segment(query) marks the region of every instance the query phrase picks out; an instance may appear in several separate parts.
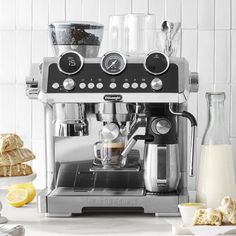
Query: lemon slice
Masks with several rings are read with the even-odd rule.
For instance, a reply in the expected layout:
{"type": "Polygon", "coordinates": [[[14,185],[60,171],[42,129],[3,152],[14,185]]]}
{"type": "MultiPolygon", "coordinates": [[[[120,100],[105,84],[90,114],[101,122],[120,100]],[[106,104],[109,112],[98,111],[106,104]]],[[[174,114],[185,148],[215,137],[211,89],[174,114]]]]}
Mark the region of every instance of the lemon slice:
{"type": "Polygon", "coordinates": [[[6,197],[7,200],[9,204],[15,207],[21,207],[25,205],[27,203],[28,199],[28,191],[26,189],[22,189],[18,188],[20,189],[14,189],[9,192],[6,197]]]}
{"type": "Polygon", "coordinates": [[[36,195],[36,190],[34,186],[30,183],[21,183],[19,184],[15,184],[11,186],[10,186],[8,190],[10,191],[14,189],[24,189],[28,191],[28,199],[27,203],[31,202],[34,198],[36,195]]]}

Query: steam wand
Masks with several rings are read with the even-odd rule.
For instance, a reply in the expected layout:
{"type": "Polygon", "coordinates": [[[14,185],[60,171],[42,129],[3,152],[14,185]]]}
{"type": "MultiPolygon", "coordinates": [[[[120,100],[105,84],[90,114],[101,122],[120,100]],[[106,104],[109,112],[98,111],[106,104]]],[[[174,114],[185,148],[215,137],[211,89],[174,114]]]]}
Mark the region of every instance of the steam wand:
{"type": "Polygon", "coordinates": [[[189,171],[189,175],[190,177],[194,177],[194,163],[195,147],[195,140],[196,132],[197,122],[194,116],[190,113],[186,111],[181,112],[177,112],[173,110],[173,104],[169,103],[169,111],[173,114],[177,116],[181,116],[187,118],[191,123],[191,133],[190,150],[190,156],[189,171]]]}

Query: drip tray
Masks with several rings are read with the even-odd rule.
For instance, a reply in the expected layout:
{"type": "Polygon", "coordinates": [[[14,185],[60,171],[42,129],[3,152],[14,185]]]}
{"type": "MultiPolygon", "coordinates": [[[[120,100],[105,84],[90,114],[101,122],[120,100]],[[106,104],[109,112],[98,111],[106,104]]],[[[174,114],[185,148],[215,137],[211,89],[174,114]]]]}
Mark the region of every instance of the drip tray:
{"type": "Polygon", "coordinates": [[[83,188],[77,187],[73,188],[59,187],[55,189],[54,189],[50,195],[51,196],[143,196],[145,192],[143,188],[136,188],[138,189],[132,188],[83,188]]]}

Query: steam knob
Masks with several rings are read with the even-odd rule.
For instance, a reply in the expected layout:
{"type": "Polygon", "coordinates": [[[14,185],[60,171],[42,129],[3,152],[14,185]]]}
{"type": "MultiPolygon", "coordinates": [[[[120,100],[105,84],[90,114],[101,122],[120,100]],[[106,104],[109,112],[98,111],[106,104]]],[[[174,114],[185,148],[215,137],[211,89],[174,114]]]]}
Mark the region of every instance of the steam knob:
{"type": "Polygon", "coordinates": [[[157,121],[156,125],[155,129],[156,127],[156,130],[158,133],[164,135],[162,134],[166,134],[170,131],[171,127],[171,124],[168,120],[164,119],[161,119],[157,121]]]}
{"type": "Polygon", "coordinates": [[[153,90],[157,91],[161,89],[163,86],[162,80],[161,80],[158,78],[154,78],[151,82],[151,86],[153,90]]]}
{"type": "Polygon", "coordinates": [[[64,89],[69,90],[73,90],[75,87],[75,83],[73,79],[69,78],[68,78],[63,81],[63,85],[64,89]]]}

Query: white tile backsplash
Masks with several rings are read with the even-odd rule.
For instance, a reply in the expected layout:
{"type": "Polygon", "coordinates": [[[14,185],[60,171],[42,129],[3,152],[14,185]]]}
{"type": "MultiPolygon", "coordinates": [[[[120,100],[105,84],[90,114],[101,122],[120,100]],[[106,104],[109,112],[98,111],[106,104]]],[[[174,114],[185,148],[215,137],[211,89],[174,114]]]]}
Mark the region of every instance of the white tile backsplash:
{"type": "Polygon", "coordinates": [[[43,139],[44,137],[44,109],[43,104],[36,100],[33,100],[32,103],[32,135],[32,139],[43,139]]]}
{"type": "Polygon", "coordinates": [[[16,102],[15,85],[1,85],[0,88],[0,106],[1,110],[0,119],[0,133],[15,132],[15,128],[16,110],[16,102]]]}
{"type": "MultiPolygon", "coordinates": [[[[231,4],[231,0],[220,0],[215,0],[215,28],[218,29],[230,29],[231,23],[230,14],[231,8],[230,10],[231,4]]],[[[232,0],[232,1],[236,1],[234,0],[232,0]]]]}
{"type": "Polygon", "coordinates": [[[37,173],[37,177],[34,181],[34,184],[37,189],[40,189],[45,188],[46,181],[46,177],[45,158],[45,151],[42,147],[44,146],[44,140],[34,140],[33,138],[32,143],[32,150],[36,157],[32,162],[32,168],[35,173],[37,173]]]}
{"type": "Polygon", "coordinates": [[[16,65],[15,61],[16,57],[16,32],[14,31],[0,31],[0,84],[3,83],[15,84],[15,73],[16,65]]]}
{"type": "Polygon", "coordinates": [[[230,81],[230,31],[220,30],[219,31],[215,31],[215,82],[218,83],[229,83],[230,81]]]}
{"type": "Polygon", "coordinates": [[[44,31],[40,30],[42,31],[33,31],[32,34],[32,62],[34,63],[41,62],[44,56],[48,54],[48,48],[47,50],[48,44],[48,33],[45,29],[44,31]]]}
{"type": "Polygon", "coordinates": [[[31,11],[32,5],[32,0],[16,0],[16,29],[21,30],[31,30],[32,24],[32,15],[31,11]]]}
{"type": "Polygon", "coordinates": [[[235,0],[231,0],[231,27],[234,29],[236,29],[236,1],[235,0]]]}
{"type": "Polygon", "coordinates": [[[99,22],[100,22],[104,25],[106,30],[108,29],[109,23],[109,17],[110,15],[114,15],[115,13],[115,1],[113,0],[114,1],[108,0],[100,0],[99,11],[99,22]]]}
{"type": "Polygon", "coordinates": [[[198,0],[198,28],[201,30],[213,30],[214,28],[215,23],[214,16],[215,14],[214,9],[215,7],[214,0],[198,0]]]}
{"type": "Polygon", "coordinates": [[[17,30],[16,33],[16,53],[15,57],[16,63],[16,83],[19,83],[24,84],[26,75],[29,73],[29,70],[31,62],[31,40],[32,36],[31,31],[21,30],[17,30]]]}
{"type": "Polygon", "coordinates": [[[198,66],[199,78],[199,82],[200,84],[207,83],[213,83],[214,81],[214,31],[198,31],[198,66]]]}
{"type": "Polygon", "coordinates": [[[181,0],[166,0],[166,19],[169,21],[177,22],[181,21],[181,0]]]}
{"type": "Polygon", "coordinates": [[[148,0],[132,0],[132,13],[148,13],[148,0]]]}
{"type": "Polygon", "coordinates": [[[33,12],[32,11],[33,21],[33,29],[36,30],[47,30],[49,14],[49,0],[32,0],[33,12]]]}
{"type": "Polygon", "coordinates": [[[81,21],[82,19],[82,0],[66,0],[66,20],[71,21],[81,21]]]}
{"type": "MultiPolygon", "coordinates": [[[[28,73],[31,62],[41,62],[43,57],[53,55],[50,39],[47,30],[49,22],[67,19],[71,21],[77,20],[98,21],[106,26],[99,56],[108,51],[108,30],[109,16],[113,14],[142,13],[152,13],[157,15],[157,28],[160,29],[163,20],[182,21],[182,34],[181,53],[189,62],[191,71],[199,72],[200,89],[198,94],[191,94],[188,103],[189,111],[196,115],[198,119],[198,141],[202,138],[207,123],[207,109],[205,95],[206,91],[222,91],[226,92],[225,111],[227,127],[230,131],[234,150],[236,143],[236,127],[235,123],[236,115],[236,17],[236,0],[0,0],[0,105],[2,112],[0,116],[0,132],[16,132],[21,135],[28,147],[32,147],[38,158],[33,161],[33,169],[39,174],[35,184],[40,187],[44,186],[45,174],[41,171],[44,167],[44,138],[43,105],[37,101],[31,101],[25,96],[24,89],[25,77],[28,73]]],[[[193,184],[195,179],[190,180],[193,184]]]]}
{"type": "Polygon", "coordinates": [[[160,29],[161,27],[162,22],[165,20],[165,0],[149,0],[149,13],[157,15],[156,16],[157,28],[160,29]]]}
{"type": "Polygon", "coordinates": [[[15,88],[15,93],[16,103],[15,101],[16,107],[16,113],[15,128],[15,132],[21,136],[23,140],[31,140],[31,100],[28,99],[25,94],[25,85],[23,84],[17,84],[15,88]]]}
{"type": "Polygon", "coordinates": [[[115,0],[115,12],[117,15],[131,13],[132,11],[132,3],[131,5],[132,1],[130,0],[115,0]]]}
{"type": "Polygon", "coordinates": [[[67,0],[49,0],[49,23],[57,21],[64,21],[65,19],[65,10],[66,12],[65,5],[65,1],[67,0]]]}
{"type": "Polygon", "coordinates": [[[16,25],[16,1],[18,0],[0,0],[0,30],[14,30],[16,25]]]}
{"type": "Polygon", "coordinates": [[[87,21],[98,21],[99,19],[99,1],[93,0],[84,0],[82,6],[82,20],[87,21]]]}
{"type": "Polygon", "coordinates": [[[197,0],[182,0],[182,28],[185,29],[196,29],[198,24],[198,4],[197,0]]]}
{"type": "Polygon", "coordinates": [[[190,70],[194,72],[197,71],[197,67],[198,45],[198,34],[197,30],[182,30],[182,56],[186,58],[188,60],[189,64],[190,70]]]}

